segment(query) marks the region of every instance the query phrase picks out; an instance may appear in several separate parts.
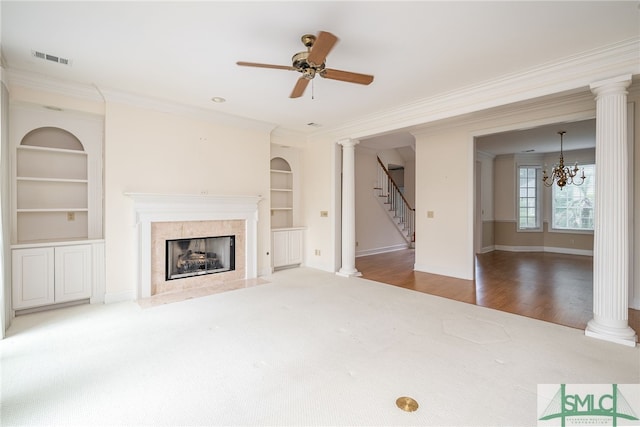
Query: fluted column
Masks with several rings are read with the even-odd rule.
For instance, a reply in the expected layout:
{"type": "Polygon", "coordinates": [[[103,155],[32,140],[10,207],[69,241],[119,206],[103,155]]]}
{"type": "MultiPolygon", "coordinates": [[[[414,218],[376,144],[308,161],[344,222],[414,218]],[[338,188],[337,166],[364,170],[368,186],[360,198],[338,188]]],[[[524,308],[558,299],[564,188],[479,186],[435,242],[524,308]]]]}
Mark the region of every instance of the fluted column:
{"type": "Polygon", "coordinates": [[[636,332],[628,326],[628,297],[630,252],[629,229],[629,207],[627,121],[626,107],[627,101],[627,88],[631,82],[631,76],[623,76],[592,84],[591,89],[596,96],[596,180],[594,238],[593,305],[594,318],[588,322],[585,334],[589,336],[631,346],[636,345],[636,332]]]}
{"type": "Polygon", "coordinates": [[[355,266],[355,244],[356,240],[355,229],[355,147],[359,141],[348,139],[337,142],[342,146],[342,265],[337,274],[347,277],[356,276],[362,276],[355,266]]]}

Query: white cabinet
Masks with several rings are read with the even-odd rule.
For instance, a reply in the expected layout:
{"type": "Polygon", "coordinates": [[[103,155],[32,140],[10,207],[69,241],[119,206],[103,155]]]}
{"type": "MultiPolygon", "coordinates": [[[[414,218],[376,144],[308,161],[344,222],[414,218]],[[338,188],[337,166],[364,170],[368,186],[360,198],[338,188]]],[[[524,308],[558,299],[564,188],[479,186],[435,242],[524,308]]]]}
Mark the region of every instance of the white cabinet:
{"type": "Polygon", "coordinates": [[[273,269],[292,266],[301,265],[303,258],[303,228],[291,228],[287,229],[281,229],[272,231],[272,251],[273,269]]]}
{"type": "Polygon", "coordinates": [[[29,249],[18,249],[12,251],[12,287],[13,309],[19,309],[45,305],[54,303],[54,248],[31,248],[29,249]]]}
{"type": "Polygon", "coordinates": [[[82,244],[53,247],[36,247],[12,250],[12,287],[13,309],[16,310],[91,298],[92,292],[92,244],[82,244]]]}
{"type": "Polygon", "coordinates": [[[75,245],[73,246],[63,246],[55,248],[55,265],[54,269],[55,285],[55,302],[58,303],[89,298],[91,295],[91,245],[75,245]]]}

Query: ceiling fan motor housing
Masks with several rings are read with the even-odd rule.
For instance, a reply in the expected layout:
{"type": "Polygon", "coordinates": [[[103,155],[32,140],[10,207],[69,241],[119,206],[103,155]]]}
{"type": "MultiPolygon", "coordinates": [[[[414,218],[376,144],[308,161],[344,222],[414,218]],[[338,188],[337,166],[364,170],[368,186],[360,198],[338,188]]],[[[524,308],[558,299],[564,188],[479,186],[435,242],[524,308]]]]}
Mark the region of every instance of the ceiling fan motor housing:
{"type": "Polygon", "coordinates": [[[292,67],[303,74],[304,77],[308,79],[312,79],[316,73],[322,73],[325,67],[325,63],[318,65],[312,64],[308,62],[309,51],[304,51],[296,54],[292,57],[292,67]]]}

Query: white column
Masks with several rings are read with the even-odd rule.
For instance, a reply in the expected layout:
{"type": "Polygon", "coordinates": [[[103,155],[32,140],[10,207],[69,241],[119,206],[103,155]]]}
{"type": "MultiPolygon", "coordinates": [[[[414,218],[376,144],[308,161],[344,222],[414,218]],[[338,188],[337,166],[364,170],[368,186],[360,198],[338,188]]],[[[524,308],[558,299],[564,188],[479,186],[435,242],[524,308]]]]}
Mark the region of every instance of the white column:
{"type": "Polygon", "coordinates": [[[355,267],[355,243],[356,239],[355,230],[355,147],[359,141],[348,139],[337,142],[342,146],[342,265],[337,274],[345,277],[358,276],[362,275],[355,267]]]}
{"type": "Polygon", "coordinates": [[[628,199],[629,201],[626,97],[627,93],[626,88],[631,84],[631,75],[591,84],[591,90],[596,96],[596,180],[593,284],[593,304],[594,318],[588,322],[585,335],[630,346],[636,345],[636,332],[628,326],[628,301],[630,252],[628,199]]]}

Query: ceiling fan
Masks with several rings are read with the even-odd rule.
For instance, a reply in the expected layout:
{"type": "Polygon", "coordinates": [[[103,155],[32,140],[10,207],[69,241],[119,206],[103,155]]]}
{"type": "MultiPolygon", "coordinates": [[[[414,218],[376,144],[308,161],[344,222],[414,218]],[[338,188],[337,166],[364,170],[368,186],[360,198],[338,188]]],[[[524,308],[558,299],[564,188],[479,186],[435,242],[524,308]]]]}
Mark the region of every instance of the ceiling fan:
{"type": "Polygon", "coordinates": [[[317,37],[310,34],[305,34],[301,38],[302,43],[307,47],[307,51],[303,51],[295,54],[292,58],[292,65],[288,66],[265,64],[239,61],[236,65],[244,66],[288,70],[302,72],[302,76],[298,80],[289,98],[297,98],[302,96],[308,84],[317,74],[324,78],[365,85],[369,85],[373,80],[375,76],[327,68],[325,66],[325,61],[327,56],[339,39],[330,32],[320,31],[317,37]]]}

